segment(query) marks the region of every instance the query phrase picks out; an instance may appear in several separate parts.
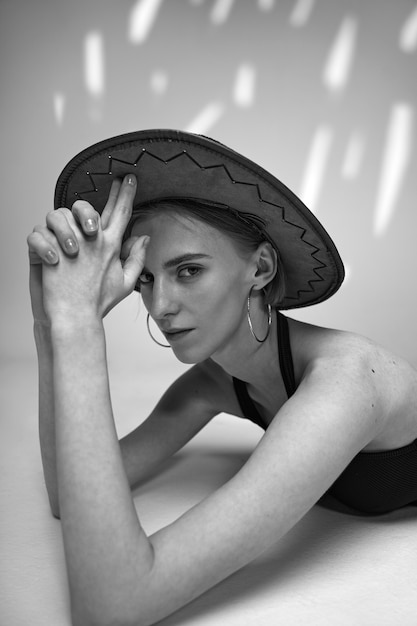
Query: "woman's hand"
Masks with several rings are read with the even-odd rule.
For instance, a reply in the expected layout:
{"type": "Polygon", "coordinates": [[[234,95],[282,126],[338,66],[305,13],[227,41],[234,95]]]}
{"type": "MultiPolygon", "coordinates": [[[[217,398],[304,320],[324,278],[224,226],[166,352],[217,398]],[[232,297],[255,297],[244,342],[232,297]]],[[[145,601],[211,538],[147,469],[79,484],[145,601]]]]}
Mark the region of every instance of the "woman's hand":
{"type": "Polygon", "coordinates": [[[47,215],[46,226],[37,226],[28,238],[31,278],[30,282],[33,312],[35,319],[46,322],[59,314],[72,320],[76,316],[93,314],[102,317],[132,291],[144,262],[145,249],[147,241],[146,237],[131,239],[124,245],[122,262],[120,256],[122,238],[130,218],[136,189],[136,178],[131,174],[122,181],[114,182],[101,219],[90,204],[84,201],[74,203],[72,212],[67,209],[60,209],[47,215]]]}
{"type": "MultiPolygon", "coordinates": [[[[71,211],[65,207],[55,211],[51,211],[47,216],[45,225],[36,225],[27,239],[30,265],[30,290],[32,309],[35,322],[50,324],[43,307],[42,281],[42,264],[53,265],[58,264],[60,252],[71,257],[77,256],[79,250],[77,236],[71,226],[71,211]]],[[[89,203],[80,201],[74,211],[74,215],[85,236],[95,236],[97,232],[100,216],[89,203]]]]}

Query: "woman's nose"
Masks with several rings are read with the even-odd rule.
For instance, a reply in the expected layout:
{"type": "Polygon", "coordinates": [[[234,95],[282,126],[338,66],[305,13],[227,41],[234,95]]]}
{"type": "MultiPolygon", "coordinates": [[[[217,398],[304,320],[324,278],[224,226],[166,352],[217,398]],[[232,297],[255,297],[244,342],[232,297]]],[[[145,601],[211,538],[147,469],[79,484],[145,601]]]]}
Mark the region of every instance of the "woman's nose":
{"type": "Polygon", "coordinates": [[[161,319],[169,315],[176,314],[178,307],[173,289],[169,287],[165,281],[159,281],[155,280],[153,285],[151,305],[149,309],[152,318],[156,320],[161,319]]]}

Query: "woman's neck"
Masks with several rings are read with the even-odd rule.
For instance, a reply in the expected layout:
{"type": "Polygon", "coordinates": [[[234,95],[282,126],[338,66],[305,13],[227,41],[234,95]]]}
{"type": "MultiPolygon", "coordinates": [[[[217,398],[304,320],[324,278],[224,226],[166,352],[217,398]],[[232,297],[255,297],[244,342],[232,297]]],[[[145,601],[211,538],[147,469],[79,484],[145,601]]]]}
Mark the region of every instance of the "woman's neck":
{"type": "Polygon", "coordinates": [[[253,338],[248,327],[246,333],[245,339],[239,341],[233,346],[223,351],[212,356],[211,359],[216,363],[231,376],[239,379],[258,389],[267,388],[280,376],[280,370],[278,352],[277,323],[277,316],[273,314],[269,333],[265,342],[259,343],[253,338]]]}

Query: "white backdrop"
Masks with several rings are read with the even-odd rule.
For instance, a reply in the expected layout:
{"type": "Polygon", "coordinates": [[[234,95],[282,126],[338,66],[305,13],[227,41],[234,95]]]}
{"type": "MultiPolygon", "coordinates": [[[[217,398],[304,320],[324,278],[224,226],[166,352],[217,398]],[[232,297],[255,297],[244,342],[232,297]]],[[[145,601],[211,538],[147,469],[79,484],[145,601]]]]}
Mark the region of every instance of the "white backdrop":
{"type": "MultiPolygon", "coordinates": [[[[414,273],[417,259],[415,235],[417,224],[416,198],[417,6],[412,0],[222,0],[70,0],[4,0],[0,1],[1,135],[2,208],[0,277],[2,289],[1,349],[4,356],[32,356],[33,347],[27,290],[26,235],[51,207],[55,182],[63,166],[77,151],[102,138],[140,128],[169,127],[205,133],[231,146],[263,165],[300,195],[324,223],[337,244],[348,269],[348,279],[340,292],[329,302],[298,312],[297,316],[316,323],[349,329],[366,334],[417,363],[417,351],[414,333],[417,304],[414,273]]],[[[123,325],[117,324],[118,341],[127,342],[132,333],[142,333],[134,319],[123,317],[123,325]]]]}

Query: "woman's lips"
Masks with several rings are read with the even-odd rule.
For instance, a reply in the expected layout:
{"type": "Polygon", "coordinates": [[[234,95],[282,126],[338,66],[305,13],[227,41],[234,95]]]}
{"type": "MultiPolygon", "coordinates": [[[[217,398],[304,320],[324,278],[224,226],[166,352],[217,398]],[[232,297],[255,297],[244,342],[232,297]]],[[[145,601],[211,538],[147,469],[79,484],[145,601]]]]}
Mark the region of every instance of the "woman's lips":
{"type": "Polygon", "coordinates": [[[168,341],[175,341],[180,339],[184,337],[191,332],[192,332],[193,329],[179,329],[175,330],[163,331],[163,333],[165,337],[168,341]]]}

